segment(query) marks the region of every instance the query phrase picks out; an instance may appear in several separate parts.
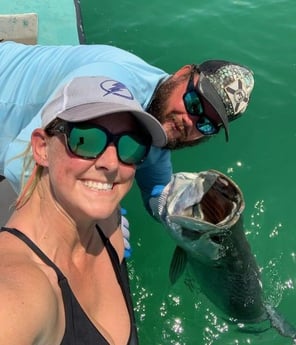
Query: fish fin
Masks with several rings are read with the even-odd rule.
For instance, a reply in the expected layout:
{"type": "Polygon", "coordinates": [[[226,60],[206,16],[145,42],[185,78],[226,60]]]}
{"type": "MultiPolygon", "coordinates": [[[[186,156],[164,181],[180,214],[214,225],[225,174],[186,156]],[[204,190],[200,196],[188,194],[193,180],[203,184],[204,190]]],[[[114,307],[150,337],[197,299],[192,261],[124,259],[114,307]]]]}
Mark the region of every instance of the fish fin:
{"type": "Polygon", "coordinates": [[[175,284],[176,282],[180,277],[183,273],[185,269],[187,261],[187,255],[186,253],[181,247],[177,246],[175,250],[171,261],[169,273],[170,280],[172,284],[175,284]]]}

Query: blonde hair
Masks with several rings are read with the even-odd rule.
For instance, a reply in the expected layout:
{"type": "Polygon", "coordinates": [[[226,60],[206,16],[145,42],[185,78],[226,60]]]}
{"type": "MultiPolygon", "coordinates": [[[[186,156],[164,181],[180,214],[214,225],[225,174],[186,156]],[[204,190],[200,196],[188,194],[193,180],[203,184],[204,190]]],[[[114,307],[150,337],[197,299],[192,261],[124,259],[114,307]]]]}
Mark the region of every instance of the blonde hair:
{"type": "Polygon", "coordinates": [[[29,144],[26,150],[21,154],[14,158],[24,157],[24,161],[22,173],[21,178],[21,190],[17,199],[15,203],[15,208],[17,209],[22,207],[29,200],[32,195],[35,188],[41,177],[43,170],[43,166],[37,164],[34,160],[31,150],[31,144],[29,144]],[[30,175],[27,181],[26,180],[27,171],[31,171],[30,175]]]}
{"type": "MultiPolygon", "coordinates": [[[[21,178],[21,190],[17,199],[15,203],[15,207],[16,209],[20,208],[29,200],[33,193],[37,185],[41,178],[44,168],[44,167],[36,163],[33,157],[32,152],[32,146],[30,142],[28,146],[20,155],[13,158],[14,159],[24,157],[23,168],[21,178]],[[31,172],[28,179],[25,179],[29,170],[31,172]]],[[[45,131],[48,136],[53,136],[53,133],[50,131],[62,120],[56,117],[51,123],[46,126],[45,131]]]]}

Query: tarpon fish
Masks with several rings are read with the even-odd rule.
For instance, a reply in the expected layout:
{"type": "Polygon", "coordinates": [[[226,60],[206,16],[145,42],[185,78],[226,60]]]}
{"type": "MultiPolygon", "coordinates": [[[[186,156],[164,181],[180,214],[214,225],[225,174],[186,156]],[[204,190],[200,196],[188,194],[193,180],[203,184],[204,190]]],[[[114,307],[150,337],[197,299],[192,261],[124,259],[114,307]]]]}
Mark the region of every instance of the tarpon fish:
{"type": "Polygon", "coordinates": [[[296,339],[296,329],[291,325],[271,306],[265,303],[259,269],[244,231],[242,213],[245,206],[242,192],[236,184],[230,178],[215,170],[210,170],[205,172],[195,173],[176,173],[159,198],[157,214],[177,244],[170,267],[170,278],[172,283],[176,282],[188,265],[200,286],[201,291],[230,319],[235,322],[254,323],[269,319],[272,326],[276,328],[281,335],[296,339]]]}

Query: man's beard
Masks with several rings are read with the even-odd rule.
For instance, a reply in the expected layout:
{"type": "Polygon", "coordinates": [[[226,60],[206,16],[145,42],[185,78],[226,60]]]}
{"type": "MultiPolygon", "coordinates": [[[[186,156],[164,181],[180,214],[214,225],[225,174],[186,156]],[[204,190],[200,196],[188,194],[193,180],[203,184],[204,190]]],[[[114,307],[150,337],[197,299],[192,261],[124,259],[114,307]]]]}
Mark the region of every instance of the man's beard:
{"type": "MultiPolygon", "coordinates": [[[[162,125],[166,122],[171,118],[175,118],[175,113],[167,114],[168,102],[173,90],[185,79],[188,77],[184,78],[174,79],[171,77],[160,85],[157,89],[155,93],[154,97],[147,110],[147,112],[153,115],[162,125]]],[[[179,138],[173,139],[169,139],[165,147],[165,148],[173,150],[196,145],[208,140],[208,137],[203,137],[196,140],[186,141],[186,135],[184,132],[179,138]]]]}

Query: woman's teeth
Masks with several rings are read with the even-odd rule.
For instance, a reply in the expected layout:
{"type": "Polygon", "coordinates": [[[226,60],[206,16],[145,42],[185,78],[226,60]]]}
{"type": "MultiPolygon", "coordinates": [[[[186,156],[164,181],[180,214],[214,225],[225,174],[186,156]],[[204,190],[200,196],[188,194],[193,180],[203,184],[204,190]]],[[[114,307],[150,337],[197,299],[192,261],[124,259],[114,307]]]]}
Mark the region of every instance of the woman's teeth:
{"type": "Polygon", "coordinates": [[[97,190],[111,190],[113,188],[113,184],[106,183],[102,183],[93,181],[84,181],[84,184],[89,188],[97,190]]]}

